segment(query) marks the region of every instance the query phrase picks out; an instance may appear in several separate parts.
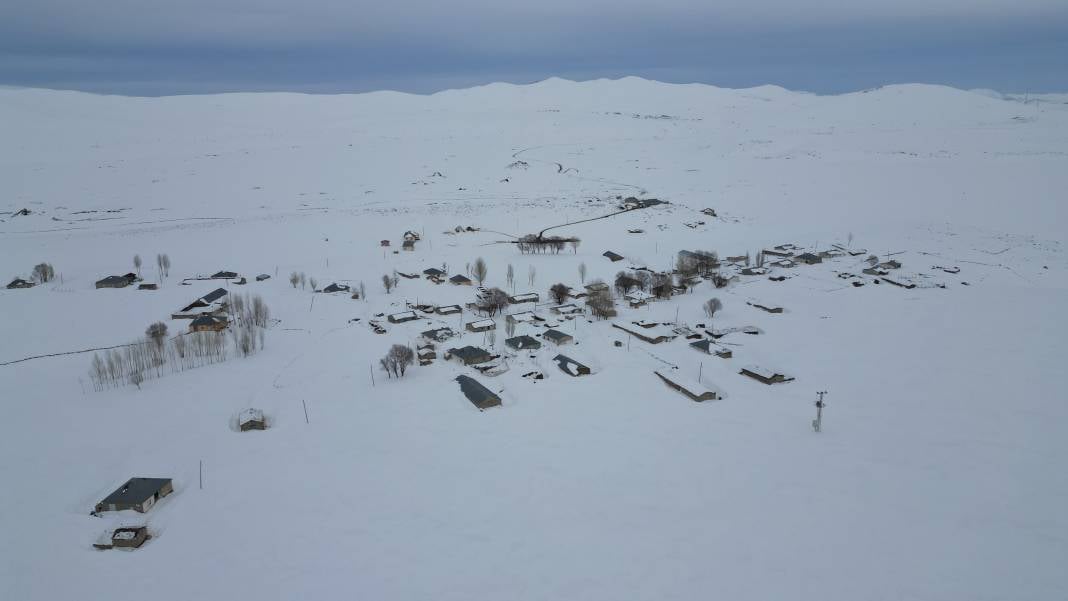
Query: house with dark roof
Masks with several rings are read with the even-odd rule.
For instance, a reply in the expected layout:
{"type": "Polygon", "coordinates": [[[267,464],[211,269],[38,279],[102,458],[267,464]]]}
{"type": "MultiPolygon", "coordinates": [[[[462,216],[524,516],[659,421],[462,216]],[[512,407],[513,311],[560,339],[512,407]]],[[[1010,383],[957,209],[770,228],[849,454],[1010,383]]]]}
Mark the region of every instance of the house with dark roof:
{"type": "Polygon", "coordinates": [[[464,375],[458,375],[455,380],[460,384],[461,391],[468,400],[477,408],[481,411],[488,408],[503,405],[499,396],[471,377],[464,375]]]}
{"type": "Polygon", "coordinates": [[[505,345],[517,351],[541,349],[541,342],[534,338],[528,335],[521,335],[516,337],[505,339],[505,345]]]}
{"type": "Polygon", "coordinates": [[[624,259],[624,257],[612,251],[606,251],[602,256],[606,257],[612,262],[617,262],[624,259]]]}
{"type": "Polygon", "coordinates": [[[442,277],[446,275],[444,271],[440,269],[436,268],[429,268],[422,271],[423,275],[430,277],[442,277]]]}
{"type": "Polygon", "coordinates": [[[555,329],[547,329],[543,335],[545,339],[558,345],[570,343],[574,341],[572,336],[555,329]]]}
{"type": "Polygon", "coordinates": [[[805,252],[793,258],[798,262],[803,263],[809,265],[815,264],[822,263],[822,258],[819,256],[810,252],[805,252]]]}
{"type": "Polygon", "coordinates": [[[173,492],[172,480],[168,478],[148,478],[136,477],[129,480],[95,506],[95,512],[133,510],[143,513],[149,510],[157,501],[173,492]]]}
{"type": "Polygon", "coordinates": [[[236,272],[223,270],[225,271],[220,271],[212,275],[209,279],[235,279],[239,276],[236,272]]]}
{"type": "Polygon", "coordinates": [[[193,319],[190,323],[189,328],[189,332],[219,332],[225,330],[228,324],[227,318],[209,314],[203,314],[193,319]]]}
{"type": "Polygon", "coordinates": [[[219,288],[199,298],[171,316],[174,319],[192,319],[203,314],[210,314],[217,315],[225,312],[228,305],[228,290],[219,288]]]}
{"type": "Polygon", "coordinates": [[[351,292],[351,288],[347,285],[340,285],[336,283],[332,283],[321,290],[322,293],[351,292]]]}
{"type": "Polygon", "coordinates": [[[472,285],[472,280],[461,274],[457,274],[449,278],[449,282],[455,285],[472,285]]]}
{"type": "Polygon", "coordinates": [[[573,359],[562,354],[558,354],[553,359],[557,364],[560,369],[569,375],[576,377],[584,375],[590,375],[592,372],[590,368],[573,359]]]}
{"type": "Polygon", "coordinates": [[[710,340],[706,339],[702,339],[690,343],[691,347],[701,352],[708,354],[714,354],[721,358],[731,358],[733,354],[731,349],[717,345],[710,340]]]}
{"type": "Polygon", "coordinates": [[[136,277],[133,278],[127,277],[134,274],[128,274],[124,276],[115,275],[109,276],[95,282],[95,286],[97,289],[106,288],[123,288],[129,286],[136,281],[136,277]]]}
{"type": "Polygon", "coordinates": [[[266,419],[262,410],[254,408],[247,408],[239,413],[238,418],[239,431],[260,430],[267,430],[266,419]]]}
{"type": "Polygon", "coordinates": [[[449,327],[443,327],[422,332],[421,337],[427,341],[436,342],[442,342],[455,336],[455,332],[449,327]]]}
{"type": "Polygon", "coordinates": [[[514,295],[508,297],[509,303],[513,304],[530,303],[536,303],[540,300],[540,296],[536,293],[526,293],[522,294],[514,295]]]}
{"type": "Polygon", "coordinates": [[[270,279],[271,276],[267,274],[260,274],[255,277],[255,281],[260,282],[260,281],[264,281],[268,279],[270,279]]]}
{"type": "Polygon", "coordinates": [[[447,360],[455,358],[465,365],[473,365],[487,362],[493,359],[492,354],[488,351],[481,348],[468,345],[460,348],[452,348],[446,351],[444,358],[447,360]]]}
{"type": "Polygon", "coordinates": [[[35,284],[32,282],[24,280],[20,278],[15,278],[5,287],[8,289],[17,289],[32,288],[35,284]]]}

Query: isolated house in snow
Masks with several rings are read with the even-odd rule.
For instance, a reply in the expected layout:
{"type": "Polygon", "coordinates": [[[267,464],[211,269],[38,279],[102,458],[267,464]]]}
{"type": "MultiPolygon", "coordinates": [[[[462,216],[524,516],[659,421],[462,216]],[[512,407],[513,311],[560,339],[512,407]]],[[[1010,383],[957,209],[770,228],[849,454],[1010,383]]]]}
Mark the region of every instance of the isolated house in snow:
{"type": "Polygon", "coordinates": [[[617,262],[624,259],[624,257],[612,251],[606,251],[602,256],[606,257],[612,262],[617,262]]]}
{"type": "Polygon", "coordinates": [[[490,319],[477,320],[479,321],[468,322],[466,325],[466,329],[471,332],[483,332],[496,329],[496,326],[494,320],[490,319]]]}
{"type": "Polygon", "coordinates": [[[747,365],[741,369],[739,373],[750,377],[766,384],[771,384],[787,382],[795,378],[755,365],[747,365]]]}
{"type": "Polygon", "coordinates": [[[267,274],[260,274],[255,277],[256,282],[264,281],[268,279],[270,279],[271,276],[267,274]]]}
{"type": "Polygon", "coordinates": [[[212,275],[209,279],[235,279],[239,276],[236,272],[223,270],[216,273],[212,275]]]}
{"type": "Polygon", "coordinates": [[[238,417],[238,423],[240,431],[259,430],[265,430],[267,426],[264,414],[261,409],[249,408],[242,411],[238,417]]]}
{"type": "Polygon", "coordinates": [[[574,341],[572,336],[555,329],[549,329],[544,332],[544,338],[558,345],[570,343],[574,341]]]}
{"type": "Polygon", "coordinates": [[[765,303],[756,301],[749,300],[747,304],[754,307],[765,311],[769,313],[783,313],[783,307],[769,303],[765,303]]]}
{"type": "Polygon", "coordinates": [[[562,354],[558,354],[553,359],[557,364],[560,369],[569,375],[576,377],[584,375],[590,375],[592,372],[590,368],[562,354]]]}
{"type": "Polygon", "coordinates": [[[512,338],[506,339],[505,344],[510,348],[517,351],[541,349],[541,342],[534,338],[528,335],[521,335],[512,338]]]}
{"type": "Polygon", "coordinates": [[[146,478],[136,477],[129,480],[95,506],[95,512],[133,510],[143,513],[149,510],[157,501],[173,492],[172,480],[168,478],[146,478]]]}
{"type": "Polygon", "coordinates": [[[35,284],[32,282],[24,280],[20,278],[15,278],[5,287],[8,289],[17,289],[32,288],[35,284]]]}
{"type": "Polygon", "coordinates": [[[472,280],[460,274],[457,274],[449,278],[449,282],[455,285],[472,285],[472,280]]]}
{"type": "Polygon", "coordinates": [[[220,332],[226,329],[228,322],[224,317],[208,314],[204,314],[195,318],[190,322],[189,329],[190,332],[220,332]]]}
{"type": "Polygon", "coordinates": [[[351,292],[349,285],[340,285],[336,283],[332,283],[321,290],[322,293],[351,292]]]}
{"type": "Polygon", "coordinates": [[[665,371],[657,370],[654,373],[671,388],[679,392],[694,401],[699,402],[710,400],[718,400],[723,397],[722,393],[717,388],[704,385],[702,383],[690,380],[674,372],[669,373],[665,371]]]}
{"type": "Polygon", "coordinates": [[[470,346],[466,346],[459,348],[451,348],[445,354],[444,358],[447,360],[455,358],[465,365],[473,365],[487,362],[492,360],[493,356],[486,350],[478,347],[470,346]]]}
{"type": "Polygon", "coordinates": [[[96,289],[106,288],[123,288],[128,286],[134,282],[126,276],[112,275],[99,280],[95,284],[96,289]]]}
{"type": "Polygon", "coordinates": [[[383,247],[389,247],[390,245],[390,240],[385,239],[380,241],[380,246],[383,247]]]}
{"type": "Polygon", "coordinates": [[[413,231],[408,230],[404,233],[403,237],[406,242],[409,241],[413,242],[417,241],[421,239],[419,234],[413,231]]]}
{"type": "Polygon", "coordinates": [[[488,408],[502,405],[500,397],[491,391],[483,385],[469,376],[459,375],[456,379],[460,386],[462,392],[469,401],[477,408],[481,411],[488,408]]]}

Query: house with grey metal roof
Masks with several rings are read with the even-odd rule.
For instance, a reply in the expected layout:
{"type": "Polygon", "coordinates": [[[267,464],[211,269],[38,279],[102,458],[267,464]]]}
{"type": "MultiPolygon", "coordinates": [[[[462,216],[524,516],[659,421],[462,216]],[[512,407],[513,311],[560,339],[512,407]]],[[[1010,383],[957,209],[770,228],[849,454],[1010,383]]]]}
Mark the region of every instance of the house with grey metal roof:
{"type": "Polygon", "coordinates": [[[570,343],[574,340],[572,336],[555,329],[549,329],[544,332],[544,338],[558,345],[570,343]]]}
{"type": "Polygon", "coordinates": [[[129,480],[95,506],[95,512],[112,511],[119,511],[131,509],[143,513],[152,507],[157,501],[173,492],[172,480],[168,478],[150,478],[136,477],[129,480]]]}
{"type": "Polygon", "coordinates": [[[462,392],[469,401],[477,408],[481,411],[490,407],[501,406],[501,400],[499,396],[471,377],[463,375],[459,375],[456,379],[460,386],[462,392]]]}
{"type": "Polygon", "coordinates": [[[541,342],[534,338],[528,335],[521,335],[512,338],[506,339],[505,343],[508,347],[518,351],[527,350],[535,350],[541,348],[541,342]]]}
{"type": "Polygon", "coordinates": [[[592,372],[588,366],[582,364],[577,361],[562,354],[557,354],[553,359],[557,364],[560,369],[569,375],[575,377],[583,375],[590,375],[592,372]]]}
{"type": "Polygon", "coordinates": [[[465,365],[473,365],[487,362],[493,359],[492,354],[488,351],[481,348],[468,345],[460,348],[452,348],[447,351],[445,355],[446,360],[455,358],[465,365]]]}

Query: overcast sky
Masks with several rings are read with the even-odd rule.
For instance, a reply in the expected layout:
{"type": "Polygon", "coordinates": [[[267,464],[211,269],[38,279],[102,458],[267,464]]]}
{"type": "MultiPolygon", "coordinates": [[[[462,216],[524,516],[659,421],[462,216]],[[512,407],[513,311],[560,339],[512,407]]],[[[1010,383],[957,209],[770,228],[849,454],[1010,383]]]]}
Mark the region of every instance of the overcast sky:
{"type": "Polygon", "coordinates": [[[1068,0],[534,0],[399,0],[371,2],[360,0],[5,0],[0,1],[0,84],[140,95],[272,90],[335,92],[391,89],[421,93],[498,81],[525,83],[553,76],[577,79],[634,75],[671,82],[702,82],[731,88],[774,83],[792,89],[832,94],[892,83],[923,82],[1015,92],[1068,91],[1068,0]]]}

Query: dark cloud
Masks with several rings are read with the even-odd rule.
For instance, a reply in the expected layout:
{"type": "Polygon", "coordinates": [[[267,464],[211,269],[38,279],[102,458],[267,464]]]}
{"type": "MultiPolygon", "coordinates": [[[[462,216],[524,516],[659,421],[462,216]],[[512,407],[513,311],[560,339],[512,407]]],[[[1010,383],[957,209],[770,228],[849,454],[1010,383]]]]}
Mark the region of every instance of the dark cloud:
{"type": "Polygon", "coordinates": [[[754,0],[747,2],[600,0],[515,3],[461,0],[377,3],[324,0],[265,0],[157,2],[150,0],[101,0],[91,3],[68,0],[40,0],[0,6],[0,83],[146,95],[247,90],[338,92],[388,88],[419,92],[498,81],[528,82],[554,75],[579,79],[636,75],[669,81],[698,81],[733,87],[770,83],[818,92],[837,92],[896,82],[921,81],[968,87],[1043,91],[1064,90],[1068,63],[1068,3],[1043,0],[887,2],[754,0]]]}

